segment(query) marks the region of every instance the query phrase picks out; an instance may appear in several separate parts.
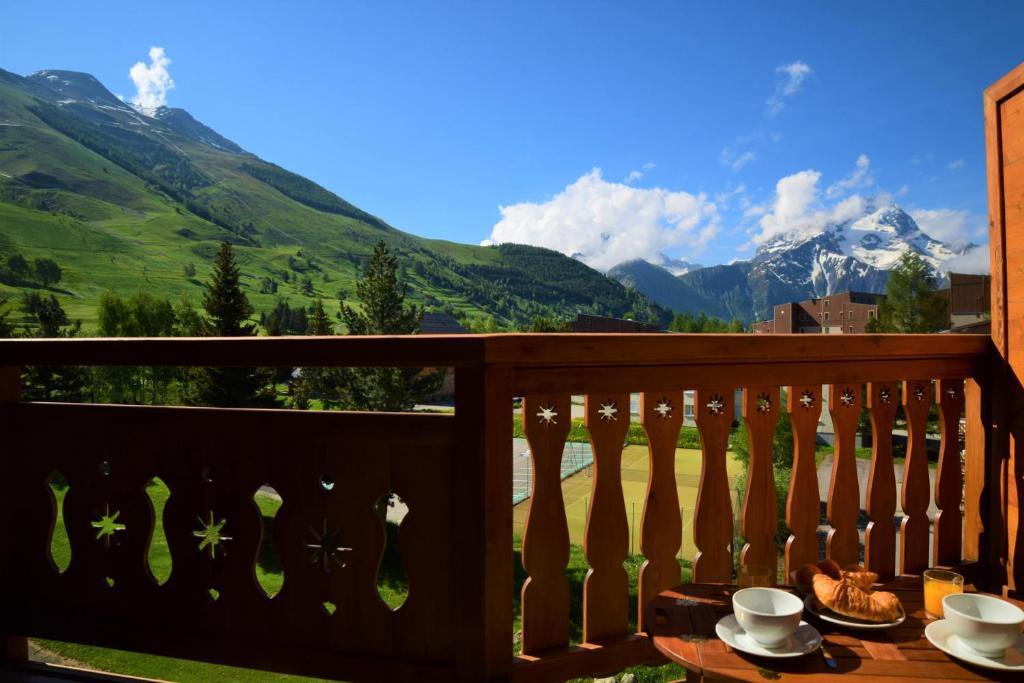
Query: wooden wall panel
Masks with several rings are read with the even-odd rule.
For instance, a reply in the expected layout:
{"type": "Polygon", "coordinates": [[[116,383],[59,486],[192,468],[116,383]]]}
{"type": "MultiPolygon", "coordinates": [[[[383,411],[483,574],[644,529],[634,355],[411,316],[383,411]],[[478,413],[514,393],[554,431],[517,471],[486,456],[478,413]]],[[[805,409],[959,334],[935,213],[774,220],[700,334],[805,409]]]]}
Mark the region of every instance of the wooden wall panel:
{"type": "Polygon", "coordinates": [[[12,447],[19,453],[18,478],[24,484],[11,495],[10,508],[18,520],[11,546],[17,557],[12,584],[23,588],[7,594],[6,614],[30,635],[325,676],[325,662],[369,656],[441,667],[453,664],[455,644],[451,477],[449,473],[454,437],[452,416],[329,413],[45,404],[4,406],[12,447]],[[386,531],[375,504],[390,492],[398,493],[410,510],[398,533],[402,567],[409,582],[409,596],[401,609],[393,613],[378,597],[376,582],[386,531]],[[171,489],[162,520],[173,562],[170,578],[161,587],[150,575],[145,558],[155,519],[145,487],[157,475],[171,489]],[[56,513],[46,479],[58,469],[68,481],[63,510],[73,557],[67,571],[59,575],[50,562],[48,541],[56,513]],[[284,571],[282,590],[270,600],[255,581],[254,568],[261,543],[275,543],[284,571]],[[262,485],[272,486],[283,498],[271,541],[252,497],[262,485]],[[211,522],[221,528],[218,543],[200,533],[211,522]],[[338,607],[332,616],[321,605],[329,600],[338,607]]]}

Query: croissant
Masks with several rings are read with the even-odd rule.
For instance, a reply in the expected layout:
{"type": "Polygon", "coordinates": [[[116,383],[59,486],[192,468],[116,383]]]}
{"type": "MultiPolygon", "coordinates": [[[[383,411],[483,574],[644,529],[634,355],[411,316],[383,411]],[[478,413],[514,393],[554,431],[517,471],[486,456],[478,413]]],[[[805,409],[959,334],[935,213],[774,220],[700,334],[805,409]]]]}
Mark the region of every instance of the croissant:
{"type": "Polygon", "coordinates": [[[841,580],[845,581],[869,592],[870,587],[879,579],[878,573],[865,570],[861,565],[851,564],[840,572],[841,580]]]}
{"type": "Polygon", "coordinates": [[[892,593],[881,591],[869,594],[857,586],[842,580],[838,581],[824,574],[818,574],[813,577],[813,588],[815,595],[823,606],[841,615],[876,623],[882,623],[896,621],[903,615],[903,608],[898,598],[892,593]]]}

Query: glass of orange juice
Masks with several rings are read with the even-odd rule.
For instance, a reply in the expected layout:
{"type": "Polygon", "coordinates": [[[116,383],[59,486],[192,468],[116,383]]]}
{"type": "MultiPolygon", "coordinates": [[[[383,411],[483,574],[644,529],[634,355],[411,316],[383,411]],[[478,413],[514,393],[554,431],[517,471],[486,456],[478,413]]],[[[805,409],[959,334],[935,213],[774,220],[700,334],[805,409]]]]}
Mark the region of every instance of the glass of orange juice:
{"type": "Polygon", "coordinates": [[[755,565],[744,565],[740,567],[737,579],[737,585],[740,588],[757,587],[771,587],[774,583],[772,570],[768,567],[755,565]]]}
{"type": "Polygon", "coordinates": [[[928,569],[923,574],[923,581],[924,603],[927,616],[932,619],[944,619],[942,600],[946,595],[963,592],[964,578],[960,575],[950,571],[939,569],[928,569]]]}

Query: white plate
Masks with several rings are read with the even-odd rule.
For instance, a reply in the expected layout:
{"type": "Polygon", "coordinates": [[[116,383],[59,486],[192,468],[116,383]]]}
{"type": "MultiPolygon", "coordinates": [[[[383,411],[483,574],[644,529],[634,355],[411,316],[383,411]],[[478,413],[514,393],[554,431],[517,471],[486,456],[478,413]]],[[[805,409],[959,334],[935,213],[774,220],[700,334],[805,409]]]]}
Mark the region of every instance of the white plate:
{"type": "Polygon", "coordinates": [[[1003,657],[999,658],[985,657],[967,648],[953,631],[950,625],[946,620],[937,620],[927,625],[925,629],[925,635],[931,644],[951,656],[973,665],[985,668],[1006,671],[1024,671],[1024,636],[1019,637],[1016,643],[1007,649],[1003,657]]]}
{"type": "Polygon", "coordinates": [[[821,637],[817,630],[805,621],[801,621],[795,632],[790,636],[782,647],[769,649],[754,641],[743,629],[737,621],[734,615],[730,614],[722,618],[716,625],[716,633],[720,639],[731,647],[742,652],[763,657],[778,658],[784,658],[797,657],[814,651],[821,646],[821,637]]]}
{"type": "Polygon", "coordinates": [[[861,630],[877,630],[890,628],[903,623],[906,617],[905,612],[897,621],[882,623],[870,622],[849,617],[839,614],[823,606],[813,593],[805,597],[804,604],[806,609],[813,615],[824,621],[847,628],[861,630]]]}

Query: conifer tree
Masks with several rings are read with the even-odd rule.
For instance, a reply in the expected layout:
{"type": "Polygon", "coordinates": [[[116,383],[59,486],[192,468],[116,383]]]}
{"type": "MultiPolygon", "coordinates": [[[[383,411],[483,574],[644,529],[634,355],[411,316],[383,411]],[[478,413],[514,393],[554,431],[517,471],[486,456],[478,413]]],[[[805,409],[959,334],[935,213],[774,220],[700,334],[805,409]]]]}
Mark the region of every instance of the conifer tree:
{"type": "MultiPolygon", "coordinates": [[[[88,369],[80,366],[26,366],[22,373],[23,396],[24,400],[44,401],[80,402],[85,400],[90,381],[88,369]]],[[[22,309],[28,322],[27,337],[46,338],[68,338],[76,336],[82,326],[80,321],[71,322],[55,296],[46,297],[34,293],[25,296],[22,303],[22,309]]]]}
{"type": "Polygon", "coordinates": [[[877,319],[870,322],[867,328],[869,332],[928,333],[941,331],[949,326],[948,303],[937,291],[936,279],[928,263],[916,252],[909,250],[903,252],[896,267],[889,272],[885,298],[879,302],[877,319]]]}
{"type": "MultiPolygon", "coordinates": [[[[399,279],[397,258],[389,249],[384,241],[380,241],[375,247],[362,279],[356,285],[356,295],[362,305],[362,310],[356,310],[341,302],[341,317],[349,335],[398,335],[418,333],[423,312],[419,307],[406,304],[407,286],[399,279]]],[[[342,401],[353,408],[382,411],[409,410],[418,402],[435,393],[443,380],[443,372],[426,372],[421,368],[354,368],[343,373],[342,401]]]]}
{"type": "MultiPolygon", "coordinates": [[[[206,336],[223,336],[230,337],[251,336],[255,334],[256,325],[249,320],[253,310],[239,284],[240,274],[229,242],[223,242],[216,258],[210,283],[203,297],[203,307],[207,316],[204,326],[206,336]]],[[[194,375],[194,382],[189,400],[191,404],[221,407],[275,407],[277,403],[267,371],[256,368],[208,367],[199,369],[194,375]]]]}
{"type": "MultiPolygon", "coordinates": [[[[344,372],[334,368],[312,367],[304,367],[301,371],[301,375],[294,388],[294,404],[300,409],[308,409],[310,397],[319,397],[323,402],[324,407],[328,408],[337,403],[338,386],[341,379],[347,376],[344,372]]],[[[324,336],[334,334],[330,320],[323,306],[322,299],[318,297],[309,309],[308,324],[308,334],[316,336],[324,336]]]]}

